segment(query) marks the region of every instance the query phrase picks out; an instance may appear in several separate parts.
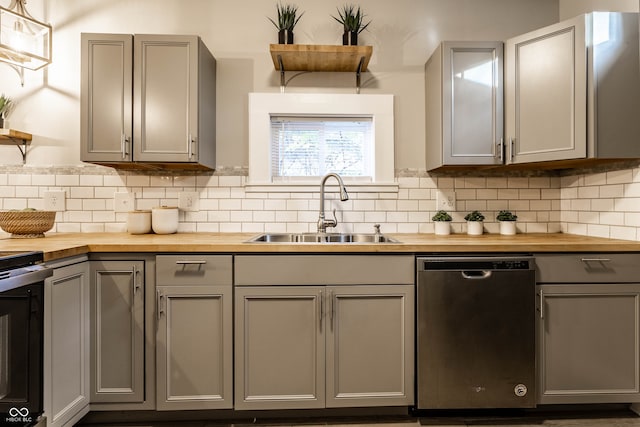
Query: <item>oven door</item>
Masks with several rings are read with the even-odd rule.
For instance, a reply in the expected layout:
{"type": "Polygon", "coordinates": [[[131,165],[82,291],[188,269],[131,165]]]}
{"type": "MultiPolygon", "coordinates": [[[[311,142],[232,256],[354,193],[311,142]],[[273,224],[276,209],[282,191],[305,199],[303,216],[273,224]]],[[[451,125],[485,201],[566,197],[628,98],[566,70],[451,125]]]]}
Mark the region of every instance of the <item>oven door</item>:
{"type": "Polygon", "coordinates": [[[26,425],[35,421],[42,412],[43,350],[43,312],[44,306],[43,283],[38,283],[23,286],[0,293],[0,425],[26,425]]]}

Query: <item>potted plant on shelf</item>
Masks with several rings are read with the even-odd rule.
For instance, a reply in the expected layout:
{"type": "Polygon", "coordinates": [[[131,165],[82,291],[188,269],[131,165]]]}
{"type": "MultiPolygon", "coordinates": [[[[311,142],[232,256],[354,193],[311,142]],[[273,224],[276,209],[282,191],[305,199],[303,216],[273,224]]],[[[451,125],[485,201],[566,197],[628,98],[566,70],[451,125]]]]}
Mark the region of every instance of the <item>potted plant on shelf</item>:
{"type": "Polygon", "coordinates": [[[467,221],[467,234],[472,235],[483,235],[483,222],[485,218],[483,214],[476,210],[469,213],[463,218],[467,221]]]}
{"type": "Polygon", "coordinates": [[[496,217],[500,224],[500,235],[516,235],[516,222],[518,216],[507,210],[501,210],[496,217]]]}
{"type": "Polygon", "coordinates": [[[348,4],[338,9],[339,17],[331,16],[342,25],[344,30],[343,37],[343,45],[358,45],[358,34],[365,30],[371,22],[364,23],[365,14],[361,10],[360,6],[357,7],[351,4],[348,4]]]}
{"type": "Polygon", "coordinates": [[[450,214],[443,210],[439,210],[432,218],[435,224],[435,235],[450,235],[450,222],[453,220],[450,214]]]}
{"type": "Polygon", "coordinates": [[[4,94],[0,95],[0,128],[4,128],[4,122],[15,105],[12,99],[4,94]]]}
{"type": "Polygon", "coordinates": [[[289,4],[284,5],[279,3],[277,6],[277,15],[278,13],[277,23],[274,19],[268,18],[278,30],[278,44],[294,44],[294,39],[293,30],[296,25],[304,13],[304,11],[297,16],[297,6],[289,4]]]}

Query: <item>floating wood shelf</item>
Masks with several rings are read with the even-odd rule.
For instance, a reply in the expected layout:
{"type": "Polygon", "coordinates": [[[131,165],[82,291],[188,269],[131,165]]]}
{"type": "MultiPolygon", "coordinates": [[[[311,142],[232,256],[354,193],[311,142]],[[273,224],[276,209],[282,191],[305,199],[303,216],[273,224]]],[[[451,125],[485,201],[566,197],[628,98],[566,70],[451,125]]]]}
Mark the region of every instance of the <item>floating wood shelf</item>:
{"type": "Polygon", "coordinates": [[[302,45],[270,44],[270,51],[274,67],[281,75],[281,91],[285,89],[285,71],[311,71],[334,72],[356,72],[356,84],[358,93],[360,89],[360,79],[361,72],[366,72],[372,53],[372,46],[315,45],[302,45]]]}
{"type": "Polygon", "coordinates": [[[32,139],[32,135],[27,133],[11,129],[0,129],[0,144],[5,145],[16,145],[22,154],[23,164],[26,163],[27,145],[31,143],[32,139]]]}

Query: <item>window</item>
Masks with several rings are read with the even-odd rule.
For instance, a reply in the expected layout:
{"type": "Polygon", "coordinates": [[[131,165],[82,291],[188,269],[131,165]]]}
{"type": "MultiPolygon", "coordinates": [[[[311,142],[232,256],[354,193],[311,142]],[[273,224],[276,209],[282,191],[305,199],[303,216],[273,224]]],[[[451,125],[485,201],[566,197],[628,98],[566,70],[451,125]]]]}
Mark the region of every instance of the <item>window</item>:
{"type": "Polygon", "coordinates": [[[246,191],[315,191],[319,177],[328,172],[340,173],[346,181],[356,182],[361,187],[358,191],[397,191],[397,185],[394,181],[394,138],[393,95],[345,94],[256,93],[250,93],[249,98],[249,172],[246,191]]]}
{"type": "Polygon", "coordinates": [[[344,177],[357,177],[371,181],[372,171],[372,117],[327,117],[271,116],[271,163],[272,177],[274,181],[296,178],[320,177],[329,172],[335,172],[344,177]]]}

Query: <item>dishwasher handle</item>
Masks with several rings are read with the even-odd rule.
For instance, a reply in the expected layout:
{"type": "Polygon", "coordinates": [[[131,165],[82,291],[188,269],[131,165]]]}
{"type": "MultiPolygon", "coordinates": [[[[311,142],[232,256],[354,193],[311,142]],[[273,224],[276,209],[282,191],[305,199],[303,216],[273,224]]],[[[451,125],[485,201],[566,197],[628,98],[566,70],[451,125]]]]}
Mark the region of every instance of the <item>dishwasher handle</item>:
{"type": "Polygon", "coordinates": [[[475,280],[482,280],[490,278],[492,275],[492,271],[488,270],[482,270],[478,271],[476,270],[472,270],[470,271],[460,271],[461,275],[464,279],[475,280]]]}

